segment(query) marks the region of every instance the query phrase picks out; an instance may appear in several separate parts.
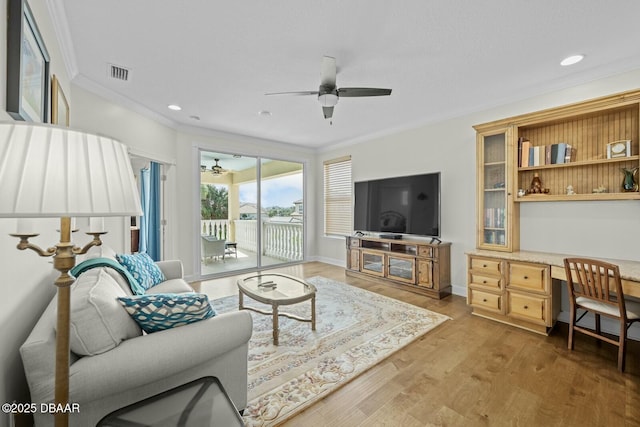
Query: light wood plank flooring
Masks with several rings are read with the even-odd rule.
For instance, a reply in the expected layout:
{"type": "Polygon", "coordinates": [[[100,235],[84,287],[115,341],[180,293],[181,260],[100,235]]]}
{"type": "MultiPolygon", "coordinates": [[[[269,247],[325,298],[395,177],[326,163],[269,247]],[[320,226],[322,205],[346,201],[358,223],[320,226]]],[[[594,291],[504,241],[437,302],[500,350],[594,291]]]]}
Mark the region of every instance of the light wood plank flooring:
{"type": "MultiPolygon", "coordinates": [[[[627,353],[627,368],[624,374],[618,373],[616,367],[616,347],[576,333],[575,351],[567,351],[567,324],[559,323],[550,336],[546,337],[471,315],[464,297],[451,296],[440,301],[364,279],[345,276],[343,268],[314,262],[291,267],[272,270],[303,277],[319,275],[391,297],[450,316],[453,320],[449,321],[407,346],[287,422],[283,426],[524,426],[640,426],[640,343],[631,341],[627,353]]],[[[200,283],[198,288],[214,297],[236,294],[235,277],[200,283]]]]}

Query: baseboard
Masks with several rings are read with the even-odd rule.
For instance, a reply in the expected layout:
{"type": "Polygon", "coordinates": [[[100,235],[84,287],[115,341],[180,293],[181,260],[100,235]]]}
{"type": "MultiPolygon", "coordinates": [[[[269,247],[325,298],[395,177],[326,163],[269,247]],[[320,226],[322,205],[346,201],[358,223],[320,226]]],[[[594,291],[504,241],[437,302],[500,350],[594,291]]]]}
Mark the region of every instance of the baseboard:
{"type": "Polygon", "coordinates": [[[466,285],[452,285],[452,294],[454,295],[461,296],[466,298],[467,294],[467,289],[466,285]]]}
{"type": "Polygon", "coordinates": [[[318,256],[314,256],[316,257],[310,257],[309,256],[308,261],[313,261],[320,262],[333,265],[344,268],[346,268],[346,261],[342,259],[336,259],[318,256]]]}

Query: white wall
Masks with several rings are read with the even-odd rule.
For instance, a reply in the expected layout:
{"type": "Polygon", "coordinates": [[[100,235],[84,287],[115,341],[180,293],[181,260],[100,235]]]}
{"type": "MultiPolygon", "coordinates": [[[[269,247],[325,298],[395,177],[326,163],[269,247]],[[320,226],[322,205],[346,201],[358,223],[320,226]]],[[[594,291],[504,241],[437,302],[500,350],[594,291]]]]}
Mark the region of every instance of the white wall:
{"type": "MultiPolygon", "coordinates": [[[[466,251],[475,247],[475,194],[476,182],[475,159],[475,134],[473,125],[637,88],[640,86],[640,69],[628,73],[464,116],[435,124],[429,124],[418,128],[323,152],[318,157],[316,164],[321,174],[322,160],[349,154],[353,157],[353,181],[437,171],[441,171],[442,205],[442,239],[452,242],[452,281],[454,293],[466,296],[466,251]]],[[[637,243],[640,239],[640,203],[636,201],[613,201],[609,202],[560,202],[522,203],[521,208],[521,249],[577,254],[590,256],[640,260],[637,243]]],[[[323,219],[319,209],[317,218],[318,254],[320,259],[340,265],[345,265],[346,250],[343,239],[324,237],[322,229],[323,219]]],[[[322,195],[322,180],[318,179],[316,191],[322,195]]]]}

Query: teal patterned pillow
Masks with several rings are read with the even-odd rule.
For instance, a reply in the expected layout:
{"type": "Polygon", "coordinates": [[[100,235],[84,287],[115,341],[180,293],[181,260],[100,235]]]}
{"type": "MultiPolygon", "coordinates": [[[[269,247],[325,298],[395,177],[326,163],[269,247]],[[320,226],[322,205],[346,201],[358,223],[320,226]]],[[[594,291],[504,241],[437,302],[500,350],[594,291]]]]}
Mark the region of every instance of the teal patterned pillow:
{"type": "Polygon", "coordinates": [[[149,255],[145,253],[140,253],[136,254],[117,254],[116,257],[119,263],[123,265],[131,274],[145,291],[146,290],[166,280],[161,270],[149,255]]]}
{"type": "Polygon", "coordinates": [[[150,333],[185,325],[212,317],[216,314],[209,302],[207,295],[199,293],[168,294],[152,294],[128,297],[117,297],[120,302],[129,314],[145,332],[150,333]]]}

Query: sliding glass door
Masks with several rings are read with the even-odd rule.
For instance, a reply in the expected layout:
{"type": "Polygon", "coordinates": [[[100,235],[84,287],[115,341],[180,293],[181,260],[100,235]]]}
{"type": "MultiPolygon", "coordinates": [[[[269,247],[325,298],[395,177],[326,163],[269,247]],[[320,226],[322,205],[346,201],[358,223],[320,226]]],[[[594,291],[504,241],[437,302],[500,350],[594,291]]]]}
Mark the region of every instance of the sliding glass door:
{"type": "Polygon", "coordinates": [[[303,165],[299,163],[205,151],[200,151],[200,223],[199,236],[201,276],[206,277],[224,275],[303,260],[304,225],[303,194],[303,165]]]}

